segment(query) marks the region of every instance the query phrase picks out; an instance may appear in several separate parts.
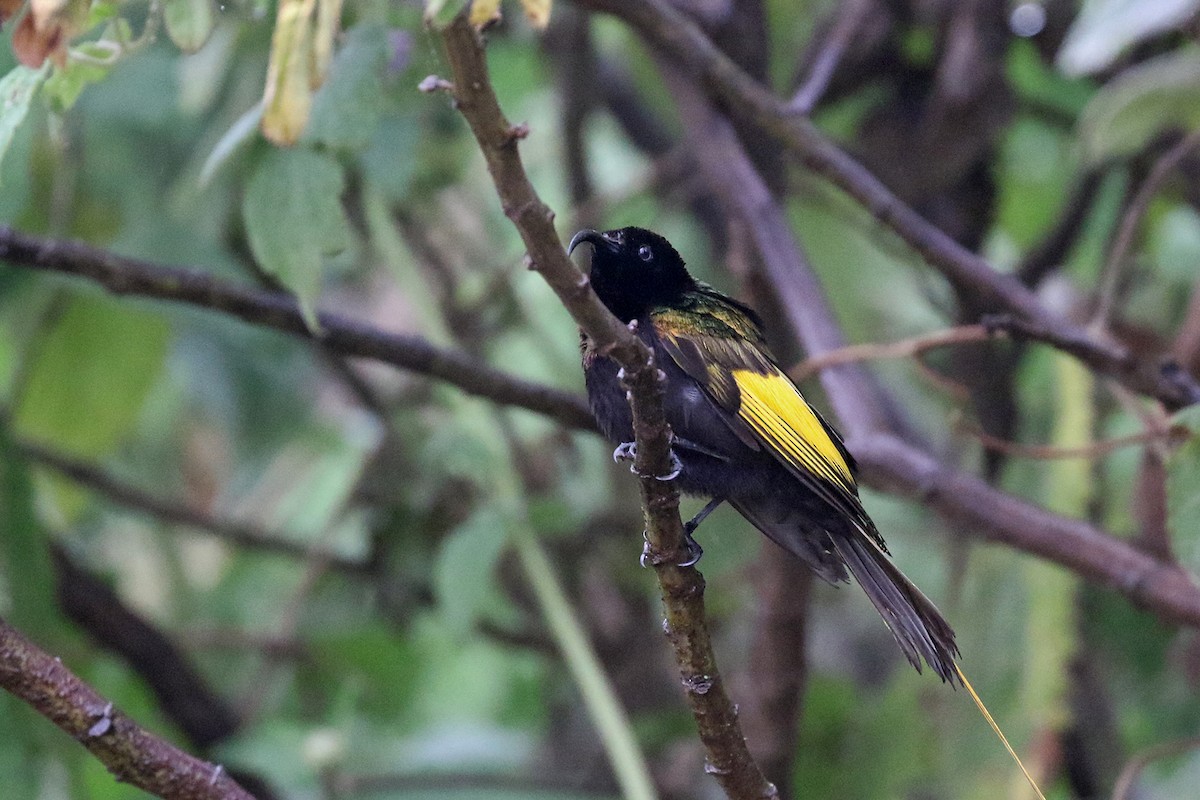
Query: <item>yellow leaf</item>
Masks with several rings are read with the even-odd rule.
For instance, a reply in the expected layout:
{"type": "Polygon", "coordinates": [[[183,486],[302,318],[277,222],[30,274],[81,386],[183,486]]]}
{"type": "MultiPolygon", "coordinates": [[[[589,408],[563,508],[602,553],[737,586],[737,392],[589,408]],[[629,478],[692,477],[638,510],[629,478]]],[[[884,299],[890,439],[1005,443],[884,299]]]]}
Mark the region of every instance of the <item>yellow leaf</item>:
{"type": "Polygon", "coordinates": [[[548,24],[550,17],[552,0],[520,0],[524,11],[532,26],[540,30],[545,28],[548,24]]]}
{"type": "Polygon", "coordinates": [[[310,86],[314,90],[323,84],[332,59],[333,45],[339,31],[343,0],[317,0],[317,25],[314,40],[310,86]]]}
{"type": "Polygon", "coordinates": [[[34,19],[34,24],[39,30],[44,28],[54,18],[62,16],[67,9],[68,4],[67,0],[30,0],[30,12],[34,19]]]}
{"type": "Polygon", "coordinates": [[[267,139],[279,145],[292,145],[300,138],[309,117],[312,101],[310,74],[313,61],[313,20],[316,0],[280,0],[276,25],[273,35],[263,102],[264,111],[260,128],[267,139]]]}
{"type": "Polygon", "coordinates": [[[500,0],[474,0],[472,3],[469,16],[469,22],[474,26],[481,28],[499,19],[501,15],[500,10],[500,0]]]}

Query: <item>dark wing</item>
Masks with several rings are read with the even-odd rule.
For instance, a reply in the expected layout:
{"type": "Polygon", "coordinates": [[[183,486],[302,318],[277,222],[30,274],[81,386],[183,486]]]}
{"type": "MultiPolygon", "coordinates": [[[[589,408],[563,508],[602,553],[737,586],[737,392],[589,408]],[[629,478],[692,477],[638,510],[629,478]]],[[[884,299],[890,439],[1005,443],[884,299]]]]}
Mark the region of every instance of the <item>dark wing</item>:
{"type": "Polygon", "coordinates": [[[828,531],[828,544],[795,535],[804,522],[792,519],[788,508],[761,507],[733,500],[734,506],[764,533],[811,564],[821,576],[833,581],[844,577],[840,564],[831,559],[831,549],[856,578],[893,633],[908,659],[919,671],[922,657],[946,681],[956,680],[954,633],[935,607],[890,561],[883,539],[861,505],[853,475],[853,462],[839,436],[811,407],[766,350],[757,326],[736,307],[717,305],[715,299],[705,298],[699,309],[663,310],[652,314],[655,331],[665,352],[727,413],[725,417],[734,430],[768,451],[797,479],[850,523],[843,531],[828,531]]]}
{"type": "Polygon", "coordinates": [[[860,503],[853,475],[854,463],[840,437],[805,400],[796,386],[772,358],[754,321],[735,306],[724,304],[712,297],[705,296],[681,310],[663,308],[650,315],[658,338],[663,348],[687,375],[693,378],[719,407],[728,413],[726,419],[736,434],[756,449],[765,448],[803,484],[883,546],[882,540],[860,503]]]}

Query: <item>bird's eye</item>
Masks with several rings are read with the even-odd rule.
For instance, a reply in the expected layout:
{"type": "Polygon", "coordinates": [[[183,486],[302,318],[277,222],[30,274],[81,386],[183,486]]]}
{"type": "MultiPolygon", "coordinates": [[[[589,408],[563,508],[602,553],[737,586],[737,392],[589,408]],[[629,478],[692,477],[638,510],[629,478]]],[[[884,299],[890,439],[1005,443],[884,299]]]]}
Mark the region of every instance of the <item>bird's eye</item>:
{"type": "Polygon", "coordinates": [[[648,262],[654,257],[651,248],[646,245],[642,245],[638,251],[638,256],[644,261],[648,262]]]}

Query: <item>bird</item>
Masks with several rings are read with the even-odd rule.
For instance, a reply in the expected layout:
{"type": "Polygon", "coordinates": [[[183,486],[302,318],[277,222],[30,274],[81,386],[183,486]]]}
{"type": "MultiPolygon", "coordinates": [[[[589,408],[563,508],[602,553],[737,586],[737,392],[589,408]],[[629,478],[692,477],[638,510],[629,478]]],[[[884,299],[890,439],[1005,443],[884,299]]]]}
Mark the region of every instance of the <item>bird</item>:
{"type": "MultiPolygon", "coordinates": [[[[863,506],[856,481],[857,465],[840,435],[805,398],[766,345],[761,319],[752,308],[691,276],[679,252],[663,236],[637,226],[605,231],[582,229],[569,241],[568,255],[586,242],[593,248],[587,278],[602,303],[644,342],[665,378],[664,412],[673,432],[672,449],[678,468],[675,479],[682,493],[711,498],[707,505],[684,527],[688,556],[680,565],[693,565],[703,554],[693,535],[702,520],[726,502],[761,532],[831,584],[856,579],[892,633],[907,660],[920,672],[924,661],[944,682],[966,681],[956,663],[959,654],[954,631],[936,607],[892,562],[885,541],[863,506]]],[[[618,446],[613,458],[630,457],[634,438],[631,413],[621,381],[620,365],[581,333],[581,351],[588,401],[601,432],[618,446]]]]}

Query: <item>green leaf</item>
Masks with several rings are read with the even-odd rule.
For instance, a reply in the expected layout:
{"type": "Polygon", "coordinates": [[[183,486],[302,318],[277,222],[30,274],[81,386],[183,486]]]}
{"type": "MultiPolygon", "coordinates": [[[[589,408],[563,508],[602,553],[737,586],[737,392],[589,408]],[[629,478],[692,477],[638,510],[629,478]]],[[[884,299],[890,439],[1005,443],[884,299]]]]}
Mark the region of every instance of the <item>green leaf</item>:
{"type": "Polygon", "coordinates": [[[6,428],[0,425],[0,550],[7,573],[7,582],[12,598],[11,621],[19,628],[46,641],[59,622],[54,593],[55,579],[48,548],[35,514],[33,485],[27,464],[14,445],[6,428]]]}
{"type": "Polygon", "coordinates": [[[370,144],[379,123],[383,108],[383,74],[388,54],[386,28],[377,25],[363,24],[347,32],[346,41],[335,57],[328,78],[316,95],[303,140],[322,143],[334,148],[362,151],[370,144]]]}
{"type": "Polygon", "coordinates": [[[46,80],[44,94],[51,107],[57,111],[62,112],[70,109],[87,86],[102,81],[111,71],[114,64],[79,60],[69,60],[65,68],[55,70],[54,74],[46,80]]]}
{"type": "Polygon", "coordinates": [[[1085,160],[1093,164],[1137,151],[1158,134],[1171,129],[1180,128],[1190,131],[1200,126],[1200,51],[1187,50],[1157,57],[1127,70],[1098,91],[1081,116],[1079,124],[1079,136],[1083,147],[1085,160]]]}
{"type": "Polygon", "coordinates": [[[421,656],[412,640],[398,635],[381,624],[369,622],[361,625],[332,627],[313,636],[310,645],[321,678],[338,684],[355,684],[363,694],[361,708],[374,716],[395,719],[404,714],[412,702],[415,685],[421,666],[421,656]]]}
{"type": "Polygon", "coordinates": [[[1118,56],[1133,44],[1185,24],[1200,10],[1200,0],[1087,0],[1071,26],[1056,59],[1058,67],[1065,73],[1073,76],[1091,74],[1109,67],[1118,56]]]}
{"type": "Polygon", "coordinates": [[[11,144],[18,128],[26,117],[33,97],[45,77],[48,68],[46,64],[36,69],[21,65],[14,68],[0,80],[0,165],[2,165],[4,156],[11,144]]]}
{"type": "Polygon", "coordinates": [[[454,634],[466,634],[492,601],[494,590],[493,572],[509,536],[507,519],[493,508],[480,509],[446,538],[437,557],[433,575],[433,588],[448,627],[454,634]]]}
{"type": "Polygon", "coordinates": [[[254,256],[263,269],[279,278],[298,298],[311,327],[316,328],[315,307],[321,284],[321,269],[324,258],[344,250],[349,245],[350,231],[339,199],[344,187],[343,171],[333,158],[307,149],[271,149],[251,177],[243,201],[243,215],[254,256]]]}
{"type": "Polygon", "coordinates": [[[262,102],[258,102],[236,120],[217,142],[202,166],[198,180],[201,187],[206,186],[218,170],[242,145],[251,140],[257,130],[263,114],[262,102]]]}
{"type": "Polygon", "coordinates": [[[1180,411],[1172,419],[1173,423],[1188,428],[1192,436],[1172,454],[1167,464],[1167,493],[1168,527],[1172,537],[1172,543],[1181,564],[1200,579],[1200,406],[1191,406],[1180,411]]]}
{"type": "Polygon", "coordinates": [[[1150,246],[1156,268],[1163,277],[1188,285],[1195,279],[1195,265],[1200,263],[1200,213],[1188,206],[1179,205],[1168,209],[1155,224],[1150,246]]]}
{"type": "Polygon", "coordinates": [[[359,156],[359,164],[372,185],[391,201],[398,202],[407,198],[418,164],[418,156],[422,133],[419,122],[413,114],[396,111],[385,115],[381,123],[375,128],[371,141],[359,156]]]}
{"type": "Polygon", "coordinates": [[[81,456],[96,457],[112,451],[133,426],[149,389],[162,372],[171,331],[161,317],[102,296],[83,295],[73,298],[37,350],[14,414],[14,428],[20,435],[81,456]]]}
{"type": "Polygon", "coordinates": [[[106,22],[117,18],[120,11],[120,4],[115,0],[94,0],[88,10],[87,21],[84,26],[84,29],[92,29],[106,22]]]}
{"type": "Polygon", "coordinates": [[[167,32],[171,40],[185,53],[195,53],[206,43],[214,28],[216,19],[213,0],[164,0],[163,17],[167,32]]]}

